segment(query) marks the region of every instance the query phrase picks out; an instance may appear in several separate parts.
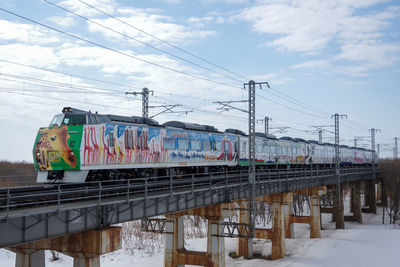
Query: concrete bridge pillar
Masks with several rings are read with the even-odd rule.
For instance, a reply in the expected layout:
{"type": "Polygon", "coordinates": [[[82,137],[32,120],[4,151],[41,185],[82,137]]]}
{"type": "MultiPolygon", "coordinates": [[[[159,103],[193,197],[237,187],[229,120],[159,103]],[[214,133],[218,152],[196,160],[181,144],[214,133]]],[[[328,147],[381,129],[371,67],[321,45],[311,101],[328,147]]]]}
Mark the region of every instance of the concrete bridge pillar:
{"type": "MultiPolygon", "coordinates": [[[[253,238],[240,238],[238,239],[237,252],[237,256],[240,257],[244,257],[245,259],[249,259],[253,257],[253,238]]],[[[240,200],[239,203],[239,223],[249,224],[249,204],[248,200],[240,200]]],[[[244,229],[240,229],[241,231],[244,229]]]]}
{"type": "Polygon", "coordinates": [[[319,194],[319,188],[317,187],[311,189],[310,200],[310,238],[321,238],[321,226],[320,215],[319,194]]]}
{"type": "Polygon", "coordinates": [[[44,250],[54,250],[70,256],[74,258],[74,267],[100,267],[100,260],[99,256],[106,253],[117,250],[121,248],[120,235],[121,227],[110,227],[110,228],[98,230],[94,230],[78,233],[73,233],[58,237],[23,244],[8,248],[10,250],[17,253],[16,262],[16,267],[41,267],[45,266],[44,255],[44,250]]]}
{"type": "Polygon", "coordinates": [[[284,204],[284,212],[285,238],[294,238],[294,224],[291,223],[290,219],[293,214],[293,193],[289,192],[291,193],[286,193],[286,200],[284,204]]]}
{"type": "Polygon", "coordinates": [[[215,267],[225,267],[225,247],[224,238],[221,236],[223,228],[223,220],[231,215],[229,211],[234,209],[233,205],[229,208],[229,204],[216,204],[210,206],[176,213],[167,215],[166,232],[166,244],[164,260],[164,267],[180,267],[186,265],[193,265],[215,267]],[[204,217],[208,220],[207,243],[207,252],[191,251],[184,249],[184,231],[183,216],[185,215],[192,215],[204,217]]]}
{"type": "Polygon", "coordinates": [[[285,203],[288,203],[288,193],[282,193],[280,194],[272,195],[268,195],[260,197],[257,199],[270,203],[271,207],[272,217],[272,229],[256,229],[256,237],[264,239],[270,239],[272,243],[271,258],[273,260],[282,258],[286,255],[285,242],[285,234],[286,230],[285,221],[285,214],[284,207],[285,203]]]}
{"type": "Polygon", "coordinates": [[[361,182],[359,181],[351,183],[351,194],[350,209],[353,214],[352,216],[345,216],[345,221],[354,221],[362,223],[362,214],[361,195],[361,182]]]}
{"type": "Polygon", "coordinates": [[[271,208],[273,215],[273,222],[271,234],[272,248],[271,255],[271,259],[273,260],[282,258],[286,255],[285,242],[285,229],[283,207],[283,203],[279,202],[275,200],[272,204],[271,208]]]}
{"type": "Polygon", "coordinates": [[[44,267],[45,265],[45,252],[44,250],[40,250],[13,248],[9,248],[9,250],[15,252],[16,256],[15,267],[44,267]]]}
{"type": "Polygon", "coordinates": [[[209,218],[208,220],[207,243],[207,253],[212,256],[211,257],[211,263],[212,261],[214,267],[224,267],[225,265],[225,242],[224,237],[219,236],[222,231],[223,231],[223,227],[221,224],[223,223],[223,219],[215,218],[213,219],[209,218]]]}
{"type": "Polygon", "coordinates": [[[185,265],[178,265],[176,257],[174,257],[177,250],[178,251],[183,253],[185,252],[184,243],[184,230],[183,217],[167,216],[165,241],[166,243],[164,255],[164,259],[165,267],[182,267],[185,265]]]}
{"type": "Polygon", "coordinates": [[[364,212],[376,213],[376,194],[375,185],[374,181],[365,181],[365,191],[364,196],[365,206],[368,206],[368,208],[364,208],[363,211],[364,212]]]}

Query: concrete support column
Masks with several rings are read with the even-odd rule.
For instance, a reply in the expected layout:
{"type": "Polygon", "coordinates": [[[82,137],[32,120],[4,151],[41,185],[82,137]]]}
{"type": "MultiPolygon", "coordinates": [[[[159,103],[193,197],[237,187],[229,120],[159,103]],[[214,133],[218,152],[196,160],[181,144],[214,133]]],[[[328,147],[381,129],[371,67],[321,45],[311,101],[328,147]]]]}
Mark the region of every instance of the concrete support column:
{"type": "Polygon", "coordinates": [[[44,267],[45,265],[45,251],[43,250],[23,249],[21,248],[9,248],[9,250],[15,252],[16,256],[15,267],[44,267]]]}
{"type": "Polygon", "coordinates": [[[352,204],[352,208],[354,220],[360,222],[358,223],[362,223],[362,214],[361,195],[361,182],[357,182],[352,184],[352,192],[353,198],[352,196],[353,201],[352,204]]]}
{"type": "Polygon", "coordinates": [[[70,256],[74,258],[74,267],[100,267],[100,255],[117,250],[121,247],[121,242],[120,235],[121,227],[110,227],[106,229],[94,230],[78,233],[73,233],[62,236],[19,245],[9,248],[8,249],[17,253],[16,262],[16,267],[44,267],[44,250],[54,250],[70,256]]]}
{"type": "Polygon", "coordinates": [[[369,207],[368,209],[364,209],[364,212],[367,212],[376,213],[376,194],[375,185],[373,181],[367,181],[369,182],[365,182],[365,205],[369,207]]]}
{"type": "Polygon", "coordinates": [[[321,230],[320,213],[319,196],[319,192],[318,188],[319,187],[311,189],[312,193],[310,196],[311,207],[310,216],[311,217],[310,224],[310,238],[321,238],[321,230]]]}
{"type": "Polygon", "coordinates": [[[273,218],[273,223],[272,227],[271,236],[272,246],[271,259],[274,260],[282,258],[286,255],[285,244],[285,231],[284,227],[285,227],[283,208],[283,203],[281,202],[273,202],[271,205],[272,214],[273,218]]]}
{"type": "Polygon", "coordinates": [[[219,236],[218,236],[223,230],[223,225],[222,227],[223,220],[213,220],[209,219],[208,221],[207,242],[207,251],[208,255],[211,255],[211,263],[212,261],[214,267],[225,267],[225,245],[224,238],[219,236]]]}
{"type": "Polygon", "coordinates": [[[184,230],[183,217],[181,216],[177,217],[173,216],[167,216],[166,229],[165,239],[166,243],[164,257],[164,261],[165,267],[182,267],[185,265],[178,265],[177,262],[178,259],[175,257],[177,252],[185,252],[184,243],[184,230]]]}
{"type": "Polygon", "coordinates": [[[100,258],[97,254],[96,256],[92,257],[88,255],[69,255],[73,257],[74,257],[73,266],[74,267],[100,267],[100,258]]]}
{"type": "Polygon", "coordinates": [[[283,208],[284,212],[284,216],[285,234],[285,238],[293,238],[295,237],[294,232],[294,225],[291,221],[290,218],[293,214],[293,194],[291,193],[284,193],[286,194],[284,206],[283,208]]]}
{"type": "MultiPolygon", "coordinates": [[[[344,199],[343,190],[343,186],[340,186],[340,196],[339,203],[337,203],[337,198],[335,195],[336,209],[335,216],[334,216],[336,223],[336,229],[343,229],[345,228],[344,219],[344,199]],[[338,204],[338,208],[337,206],[338,204]]],[[[337,195],[337,187],[335,187],[336,193],[337,195]]]]}
{"type": "MultiPolygon", "coordinates": [[[[252,258],[253,254],[253,239],[251,238],[240,238],[238,239],[237,252],[237,256],[239,257],[243,257],[247,259],[248,259],[252,258]]],[[[249,202],[246,200],[241,200],[239,203],[239,223],[249,224],[249,202]]],[[[241,231],[242,233],[242,229],[240,229],[241,231]]]]}
{"type": "Polygon", "coordinates": [[[377,184],[376,197],[375,201],[381,201],[382,199],[382,182],[380,182],[377,184]]]}

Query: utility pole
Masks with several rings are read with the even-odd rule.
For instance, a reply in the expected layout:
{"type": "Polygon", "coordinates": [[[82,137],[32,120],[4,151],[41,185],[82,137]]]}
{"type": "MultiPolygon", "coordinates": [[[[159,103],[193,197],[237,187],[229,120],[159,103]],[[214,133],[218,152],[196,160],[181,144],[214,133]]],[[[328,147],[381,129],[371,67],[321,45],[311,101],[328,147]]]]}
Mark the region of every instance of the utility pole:
{"type": "Polygon", "coordinates": [[[323,142],[323,132],[327,132],[333,134],[335,133],[324,128],[330,127],[334,127],[334,125],[321,125],[319,126],[309,126],[316,129],[314,130],[305,130],[306,133],[317,134],[318,132],[319,140],[319,144],[322,144],[323,142]]]}
{"type": "Polygon", "coordinates": [[[398,159],[398,137],[395,137],[395,141],[394,154],[394,158],[397,159],[398,159]]]}
{"type": "Polygon", "coordinates": [[[340,142],[339,133],[339,119],[343,118],[347,119],[347,115],[340,115],[337,113],[331,116],[334,118],[335,122],[335,166],[337,179],[336,190],[336,229],[344,229],[344,210],[341,189],[340,165],[340,153],[339,140],[340,142]]]}
{"type": "Polygon", "coordinates": [[[371,141],[372,157],[373,165],[372,163],[373,169],[373,180],[371,190],[372,188],[373,193],[371,197],[370,203],[370,207],[369,207],[372,212],[376,214],[376,203],[375,199],[376,191],[375,193],[376,174],[376,159],[375,140],[375,136],[377,132],[381,132],[381,130],[379,129],[372,128],[370,129],[371,135],[371,141]]]}
{"type": "Polygon", "coordinates": [[[266,116],[265,116],[264,120],[260,119],[255,122],[260,122],[264,123],[265,133],[266,134],[268,135],[269,133],[269,121],[272,121],[272,118],[270,118],[266,116]]]}
{"type": "MultiPolygon", "coordinates": [[[[255,238],[255,219],[256,215],[255,202],[255,127],[256,123],[255,112],[255,89],[256,85],[263,86],[261,85],[266,84],[269,89],[269,85],[267,82],[257,83],[252,80],[245,84],[244,85],[244,89],[248,88],[249,92],[248,105],[248,112],[249,120],[248,125],[249,129],[249,173],[248,177],[249,189],[249,212],[250,234],[251,238],[255,238]]],[[[249,257],[253,257],[253,249],[249,247],[249,257]]]]}
{"type": "Polygon", "coordinates": [[[149,118],[149,95],[150,91],[153,95],[154,91],[147,90],[149,89],[147,88],[143,88],[141,92],[125,92],[125,94],[131,94],[136,96],[138,95],[142,95],[142,117],[147,118],[149,118]]]}
{"type": "Polygon", "coordinates": [[[377,144],[377,158],[379,162],[380,154],[380,144],[377,144]]]}

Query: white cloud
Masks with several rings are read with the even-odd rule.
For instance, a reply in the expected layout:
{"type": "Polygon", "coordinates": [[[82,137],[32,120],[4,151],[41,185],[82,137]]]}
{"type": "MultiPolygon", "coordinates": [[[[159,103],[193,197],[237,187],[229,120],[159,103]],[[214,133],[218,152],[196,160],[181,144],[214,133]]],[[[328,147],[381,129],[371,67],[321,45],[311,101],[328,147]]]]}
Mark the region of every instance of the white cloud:
{"type": "MultiPolygon", "coordinates": [[[[122,13],[126,16],[118,16],[118,19],[123,21],[130,25],[134,25],[134,27],[138,28],[165,41],[174,42],[191,42],[193,39],[204,38],[214,35],[215,31],[203,30],[195,30],[182,25],[173,23],[173,18],[168,16],[161,15],[141,9],[130,9],[118,9],[118,13],[122,13]]],[[[129,26],[111,18],[104,19],[94,19],[94,21],[109,28],[114,29],[128,36],[139,40],[143,42],[156,42],[155,39],[129,26]]],[[[90,32],[99,32],[111,40],[118,41],[122,40],[137,45],[138,43],[95,24],[88,22],[88,28],[90,32]]]]}
{"type": "Polygon", "coordinates": [[[54,52],[53,48],[35,45],[24,44],[12,43],[13,44],[0,45],[0,51],[1,59],[7,60],[29,65],[34,65],[40,67],[49,67],[51,68],[57,66],[60,62],[60,60],[54,52]]]}
{"type": "MultiPolygon", "coordinates": [[[[389,2],[385,0],[369,0],[365,1],[349,0],[324,1],[320,0],[307,1],[295,0],[259,0],[256,6],[246,8],[232,18],[238,21],[244,20],[250,22],[252,30],[261,34],[267,34],[269,38],[265,45],[275,47],[280,51],[296,52],[308,55],[317,55],[329,47],[335,46],[339,48],[339,53],[332,57],[334,61],[343,60],[350,62],[362,62],[366,65],[365,69],[371,69],[393,65],[400,57],[399,43],[391,43],[385,40],[385,29],[391,25],[391,20],[400,16],[400,6],[391,6],[379,11],[370,11],[363,9],[381,3],[389,2]]],[[[314,60],[293,66],[293,68],[316,67],[327,64],[326,60],[314,60]]],[[[355,73],[364,75],[366,70],[361,71],[357,65],[355,73]]]]}
{"type": "Polygon", "coordinates": [[[304,68],[310,68],[321,67],[328,66],[329,64],[329,62],[324,60],[315,60],[313,61],[309,61],[294,65],[293,65],[289,67],[295,69],[304,68]]]}
{"type": "Polygon", "coordinates": [[[66,27],[74,26],[76,23],[76,21],[71,17],[65,17],[53,16],[46,19],[48,20],[52,22],[53,22],[59,26],[66,27]]]}
{"type": "MultiPolygon", "coordinates": [[[[83,16],[87,16],[92,17],[104,15],[102,13],[86,5],[78,0],[65,0],[59,3],[62,6],[72,10],[78,13],[83,16]]],[[[116,7],[116,4],[114,0],[85,0],[83,1],[103,11],[108,13],[113,14],[116,7]]]]}
{"type": "Polygon", "coordinates": [[[4,20],[0,20],[0,40],[20,42],[23,43],[48,44],[60,42],[60,39],[57,37],[55,37],[53,32],[46,30],[44,30],[39,27],[29,24],[16,23],[4,20]]]}

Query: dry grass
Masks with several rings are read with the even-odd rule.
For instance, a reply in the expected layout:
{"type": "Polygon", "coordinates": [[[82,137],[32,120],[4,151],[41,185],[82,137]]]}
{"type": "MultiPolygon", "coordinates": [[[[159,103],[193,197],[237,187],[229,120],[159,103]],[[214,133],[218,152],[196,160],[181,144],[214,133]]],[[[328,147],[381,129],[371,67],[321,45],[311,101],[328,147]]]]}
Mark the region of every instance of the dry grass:
{"type": "Polygon", "coordinates": [[[32,184],[36,182],[36,172],[33,163],[20,162],[0,161],[0,187],[11,186],[17,186],[27,184],[32,184]]]}

